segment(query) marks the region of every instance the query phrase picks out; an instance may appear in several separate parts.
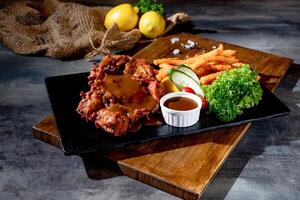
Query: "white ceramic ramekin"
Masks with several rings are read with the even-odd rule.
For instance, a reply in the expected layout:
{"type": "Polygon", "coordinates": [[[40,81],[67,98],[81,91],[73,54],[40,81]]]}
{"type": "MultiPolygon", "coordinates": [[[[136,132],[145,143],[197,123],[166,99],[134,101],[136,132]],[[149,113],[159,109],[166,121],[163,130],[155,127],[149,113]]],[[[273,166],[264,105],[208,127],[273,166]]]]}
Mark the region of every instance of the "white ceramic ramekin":
{"type": "Polygon", "coordinates": [[[191,93],[183,92],[173,92],[175,93],[170,93],[163,96],[160,100],[160,105],[165,122],[169,125],[176,127],[186,127],[191,126],[198,122],[200,116],[200,112],[202,104],[200,97],[191,93]],[[184,111],[175,110],[167,108],[164,104],[168,99],[169,99],[174,97],[184,97],[189,98],[195,101],[198,105],[195,109],[184,111]]]}

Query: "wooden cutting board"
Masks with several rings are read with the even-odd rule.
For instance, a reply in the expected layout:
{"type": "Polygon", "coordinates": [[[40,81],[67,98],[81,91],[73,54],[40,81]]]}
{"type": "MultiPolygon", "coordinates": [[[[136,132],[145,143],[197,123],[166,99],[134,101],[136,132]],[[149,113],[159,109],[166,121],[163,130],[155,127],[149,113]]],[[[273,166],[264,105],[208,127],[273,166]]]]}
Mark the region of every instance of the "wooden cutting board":
{"type": "MultiPolygon", "coordinates": [[[[94,155],[95,161],[102,156],[107,159],[118,165],[124,175],[140,181],[184,199],[198,199],[204,191],[224,162],[249,128],[250,124],[187,136],[183,136],[174,138],[154,141],[142,144],[133,144],[121,149],[112,150],[94,155]]],[[[172,57],[172,50],[176,48],[180,49],[182,53],[177,57],[182,57],[195,54],[204,50],[210,50],[221,42],[189,34],[181,33],[181,34],[160,38],[137,53],[133,57],[151,60],[164,57],[172,57]],[[182,48],[180,43],[184,43],[189,39],[197,42],[200,48],[189,50],[182,48]],[[174,37],[180,38],[180,42],[173,45],[169,40],[174,37]]],[[[237,57],[241,60],[251,65],[253,69],[257,70],[262,77],[261,81],[263,85],[272,91],[277,87],[288,68],[293,62],[291,59],[277,56],[234,45],[223,43],[225,48],[237,50],[237,57]]],[[[33,127],[33,136],[38,139],[55,146],[60,147],[60,139],[53,114],[49,116],[33,127]]]]}

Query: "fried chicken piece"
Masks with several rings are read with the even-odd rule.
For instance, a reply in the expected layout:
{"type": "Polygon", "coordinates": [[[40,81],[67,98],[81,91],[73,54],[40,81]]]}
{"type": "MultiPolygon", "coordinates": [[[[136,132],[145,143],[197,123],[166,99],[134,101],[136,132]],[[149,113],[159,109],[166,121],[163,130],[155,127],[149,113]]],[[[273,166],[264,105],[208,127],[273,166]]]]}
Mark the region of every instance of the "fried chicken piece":
{"type": "Polygon", "coordinates": [[[87,120],[94,121],[96,128],[102,128],[109,133],[115,136],[125,135],[129,131],[137,131],[141,126],[141,122],[143,118],[147,118],[150,114],[156,111],[159,106],[159,99],[164,93],[164,87],[155,78],[156,72],[146,60],[142,59],[137,59],[124,55],[110,55],[104,57],[100,63],[94,65],[88,78],[88,84],[90,88],[90,91],[81,93],[82,100],[80,102],[78,106],[77,111],[81,116],[87,120]]]}
{"type": "Polygon", "coordinates": [[[124,135],[130,126],[130,120],[126,114],[122,112],[116,112],[112,111],[108,108],[104,109],[102,109],[97,112],[97,116],[95,122],[96,127],[98,128],[102,128],[106,131],[110,133],[113,133],[114,136],[120,136],[124,135]]]}
{"type": "Polygon", "coordinates": [[[96,112],[103,107],[101,103],[101,95],[100,91],[95,90],[84,93],[85,92],[81,92],[80,97],[81,95],[82,99],[79,104],[77,108],[77,112],[83,116],[88,120],[94,120],[96,117],[96,112]]]}
{"type": "Polygon", "coordinates": [[[151,81],[148,87],[149,91],[153,97],[156,101],[159,101],[160,97],[164,95],[165,91],[165,90],[164,86],[160,84],[160,83],[156,81],[152,81],[152,83],[151,81]]]}

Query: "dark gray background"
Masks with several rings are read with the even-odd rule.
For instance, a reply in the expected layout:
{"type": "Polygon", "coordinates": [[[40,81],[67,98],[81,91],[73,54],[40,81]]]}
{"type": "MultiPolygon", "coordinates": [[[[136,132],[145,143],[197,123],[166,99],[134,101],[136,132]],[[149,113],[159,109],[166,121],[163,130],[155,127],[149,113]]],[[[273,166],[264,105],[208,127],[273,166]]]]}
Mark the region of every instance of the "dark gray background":
{"type": "MultiPolygon", "coordinates": [[[[61,150],[34,139],[31,134],[31,127],[52,111],[48,99],[43,81],[45,77],[56,75],[88,71],[91,64],[83,59],[68,61],[64,61],[41,57],[16,55],[7,48],[0,46],[0,194],[0,199],[60,199],[64,200],[83,199],[91,200],[96,199],[177,199],[176,197],[121,175],[113,170],[103,167],[102,179],[98,180],[92,180],[87,177],[82,159],[76,156],[68,157],[63,154],[61,150]]],[[[251,129],[236,148],[205,192],[203,199],[289,199],[300,199],[300,78],[300,66],[293,65],[278,88],[275,93],[292,111],[289,116],[254,123],[251,129]]],[[[196,29],[195,33],[207,37],[224,41],[259,50],[293,58],[296,63],[300,63],[300,2],[296,0],[263,0],[255,1],[237,0],[233,1],[171,1],[166,5],[168,14],[180,11],[184,11],[191,15],[196,29]]],[[[104,1],[88,0],[89,3],[110,2],[104,1]]],[[[10,1],[5,0],[0,3],[2,5],[10,1]]]]}

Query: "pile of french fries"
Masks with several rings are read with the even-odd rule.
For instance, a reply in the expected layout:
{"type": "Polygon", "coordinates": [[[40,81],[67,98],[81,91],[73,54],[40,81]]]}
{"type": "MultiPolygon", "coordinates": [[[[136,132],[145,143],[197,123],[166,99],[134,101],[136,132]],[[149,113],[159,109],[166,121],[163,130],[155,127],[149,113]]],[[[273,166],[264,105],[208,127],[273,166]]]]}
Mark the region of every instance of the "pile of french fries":
{"type": "Polygon", "coordinates": [[[223,44],[219,44],[218,48],[217,48],[206,53],[200,54],[196,54],[195,56],[184,59],[172,58],[165,58],[154,60],[154,64],[159,66],[161,70],[159,70],[156,78],[160,81],[167,76],[170,69],[175,68],[179,65],[183,64],[189,67],[196,73],[199,78],[202,85],[208,85],[212,83],[222,71],[232,69],[237,67],[241,67],[244,63],[235,57],[236,51],[229,49],[224,49],[223,44]]]}

